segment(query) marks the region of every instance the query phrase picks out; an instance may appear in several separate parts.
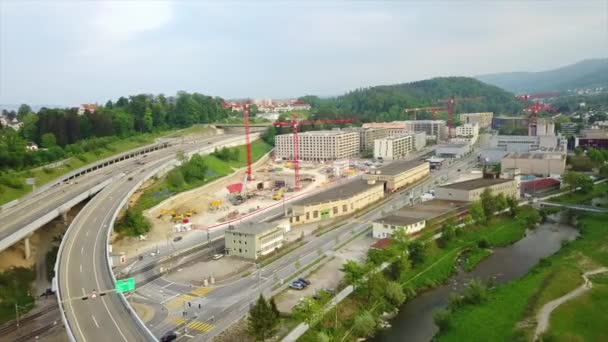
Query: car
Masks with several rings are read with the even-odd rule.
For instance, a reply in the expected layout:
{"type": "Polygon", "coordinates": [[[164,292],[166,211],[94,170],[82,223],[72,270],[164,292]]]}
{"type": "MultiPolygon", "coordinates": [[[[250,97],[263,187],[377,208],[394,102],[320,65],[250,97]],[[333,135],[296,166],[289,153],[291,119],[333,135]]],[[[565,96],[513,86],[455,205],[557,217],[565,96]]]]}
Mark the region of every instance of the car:
{"type": "Polygon", "coordinates": [[[212,259],[215,260],[221,259],[224,255],[225,254],[216,254],[214,255],[213,255],[212,259]]]}
{"type": "Polygon", "coordinates": [[[132,181],[133,179],[133,177],[129,177],[128,180],[128,181],[132,181]]]}
{"type": "Polygon", "coordinates": [[[177,339],[177,334],[174,332],[170,332],[161,337],[160,341],[163,342],[168,342],[173,341],[177,339]]]}
{"type": "Polygon", "coordinates": [[[300,278],[297,279],[297,281],[306,285],[306,286],[311,284],[311,282],[305,279],[300,277],[300,278]]]}
{"type": "Polygon", "coordinates": [[[304,285],[301,283],[297,282],[293,282],[289,284],[289,287],[293,289],[300,290],[304,289],[304,285]]]}
{"type": "Polygon", "coordinates": [[[178,236],[174,238],[173,239],[174,242],[178,242],[178,241],[182,240],[182,237],[180,236],[178,236]]]}

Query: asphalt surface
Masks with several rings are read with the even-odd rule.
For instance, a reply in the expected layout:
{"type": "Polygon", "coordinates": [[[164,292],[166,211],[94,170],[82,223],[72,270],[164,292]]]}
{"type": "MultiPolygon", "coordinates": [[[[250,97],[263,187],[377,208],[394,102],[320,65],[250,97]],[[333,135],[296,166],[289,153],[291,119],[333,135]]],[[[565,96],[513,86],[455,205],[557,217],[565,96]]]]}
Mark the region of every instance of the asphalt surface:
{"type": "MultiPolygon", "coordinates": [[[[122,168],[121,173],[129,172],[104,189],[87,204],[74,220],[64,238],[64,243],[59,257],[58,286],[69,327],[78,341],[141,341],[148,340],[132,315],[116,293],[110,292],[101,297],[104,291],[113,290],[115,286],[108,268],[106,251],[108,232],[114,214],[119,208],[120,202],[129,194],[135,183],[143,179],[145,175],[144,171],[156,168],[174,157],[175,150],[157,155],[148,154],[146,165],[135,164],[134,169],[122,168]],[[97,293],[97,298],[92,298],[92,293],[97,293]],[[84,301],[82,297],[89,298],[84,301]]],[[[203,142],[179,147],[187,152],[206,146],[211,151],[223,141],[236,137],[224,135],[207,139],[203,142]]]]}

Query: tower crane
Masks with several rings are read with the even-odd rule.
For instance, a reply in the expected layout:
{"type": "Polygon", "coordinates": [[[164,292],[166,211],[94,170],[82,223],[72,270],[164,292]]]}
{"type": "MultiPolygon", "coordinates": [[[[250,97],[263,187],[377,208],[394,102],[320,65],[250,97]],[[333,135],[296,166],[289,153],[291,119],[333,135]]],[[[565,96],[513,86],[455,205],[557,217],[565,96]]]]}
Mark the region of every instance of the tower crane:
{"type": "Polygon", "coordinates": [[[353,119],[345,119],[323,120],[297,120],[296,114],[294,113],[291,121],[276,121],[272,123],[276,127],[293,127],[293,150],[294,180],[294,190],[299,192],[300,188],[299,163],[299,151],[298,130],[298,126],[304,125],[327,124],[332,124],[351,123],[356,121],[353,119]]]}
{"type": "Polygon", "coordinates": [[[248,181],[253,181],[252,174],[252,158],[251,151],[250,136],[249,113],[249,103],[245,101],[244,108],[244,119],[246,147],[246,157],[247,161],[246,180],[248,181]]]}
{"type": "Polygon", "coordinates": [[[454,106],[456,102],[475,101],[479,101],[484,99],[484,97],[470,97],[456,98],[453,96],[448,97],[450,98],[437,100],[440,103],[446,103],[448,115],[448,125],[449,129],[448,134],[451,138],[453,127],[453,116],[454,106]]]}
{"type": "MultiPolygon", "coordinates": [[[[557,108],[535,100],[531,104],[531,106],[525,110],[530,112],[528,123],[528,127],[529,135],[535,136],[537,135],[538,113],[541,111],[546,111],[553,112],[557,111],[557,108]]],[[[560,96],[560,93],[552,92],[552,93],[521,94],[516,96],[516,98],[521,100],[528,101],[532,99],[548,98],[552,98],[560,96]]]]}
{"type": "Polygon", "coordinates": [[[416,120],[416,113],[421,111],[428,112],[432,112],[433,118],[433,120],[436,120],[436,113],[439,111],[446,111],[445,107],[441,107],[435,106],[437,107],[426,107],[412,108],[408,108],[404,109],[404,112],[408,113],[413,112],[414,114],[414,120],[416,120]]]}

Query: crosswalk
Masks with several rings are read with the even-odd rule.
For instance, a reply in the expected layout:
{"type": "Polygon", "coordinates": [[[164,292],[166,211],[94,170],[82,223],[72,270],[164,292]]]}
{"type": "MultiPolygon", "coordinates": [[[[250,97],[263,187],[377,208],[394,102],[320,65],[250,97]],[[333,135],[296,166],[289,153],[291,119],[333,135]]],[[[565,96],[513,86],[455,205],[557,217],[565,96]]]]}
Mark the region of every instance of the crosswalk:
{"type": "Polygon", "coordinates": [[[189,292],[189,294],[200,297],[201,296],[203,296],[208,293],[212,291],[213,289],[209,287],[201,287],[199,288],[198,288],[189,292]]]}
{"type": "MultiPolygon", "coordinates": [[[[196,330],[200,332],[207,332],[213,329],[214,325],[211,324],[203,321],[195,320],[190,320],[192,321],[188,321],[186,325],[187,329],[196,330]]],[[[180,326],[186,322],[187,321],[183,318],[179,317],[174,317],[170,319],[171,323],[176,326],[180,326]]]]}
{"type": "Polygon", "coordinates": [[[167,309],[171,310],[179,308],[184,307],[184,303],[189,302],[190,302],[196,299],[197,297],[186,294],[183,294],[169,300],[164,304],[167,309]]]}

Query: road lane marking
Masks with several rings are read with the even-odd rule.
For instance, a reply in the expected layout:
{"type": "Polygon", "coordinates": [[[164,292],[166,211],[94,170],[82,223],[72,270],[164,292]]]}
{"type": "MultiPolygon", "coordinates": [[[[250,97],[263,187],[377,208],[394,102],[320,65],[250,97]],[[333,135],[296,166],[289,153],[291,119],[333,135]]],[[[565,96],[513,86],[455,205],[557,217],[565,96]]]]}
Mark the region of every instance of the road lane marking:
{"type": "Polygon", "coordinates": [[[165,307],[170,310],[180,308],[184,306],[186,302],[191,302],[197,299],[197,297],[192,296],[185,294],[183,294],[179,296],[178,297],[171,300],[166,303],[165,307]]]}
{"type": "Polygon", "coordinates": [[[191,291],[189,293],[199,297],[204,295],[212,291],[214,289],[207,287],[202,287],[191,291]]]}
{"type": "Polygon", "coordinates": [[[81,254],[84,254],[84,247],[81,247],[81,254]]]}
{"type": "Polygon", "coordinates": [[[84,296],[86,296],[86,292],[84,288],[82,288],[83,297],[84,296]]]}
{"type": "Polygon", "coordinates": [[[80,264],[80,273],[82,273],[82,264],[80,264]]]}
{"type": "Polygon", "coordinates": [[[195,321],[192,321],[187,324],[187,328],[197,330],[202,332],[206,332],[211,330],[214,326],[213,325],[206,322],[199,321],[193,320],[195,321]]]}
{"type": "Polygon", "coordinates": [[[99,325],[94,316],[95,315],[91,315],[92,318],[97,328],[99,328],[99,325]]]}

